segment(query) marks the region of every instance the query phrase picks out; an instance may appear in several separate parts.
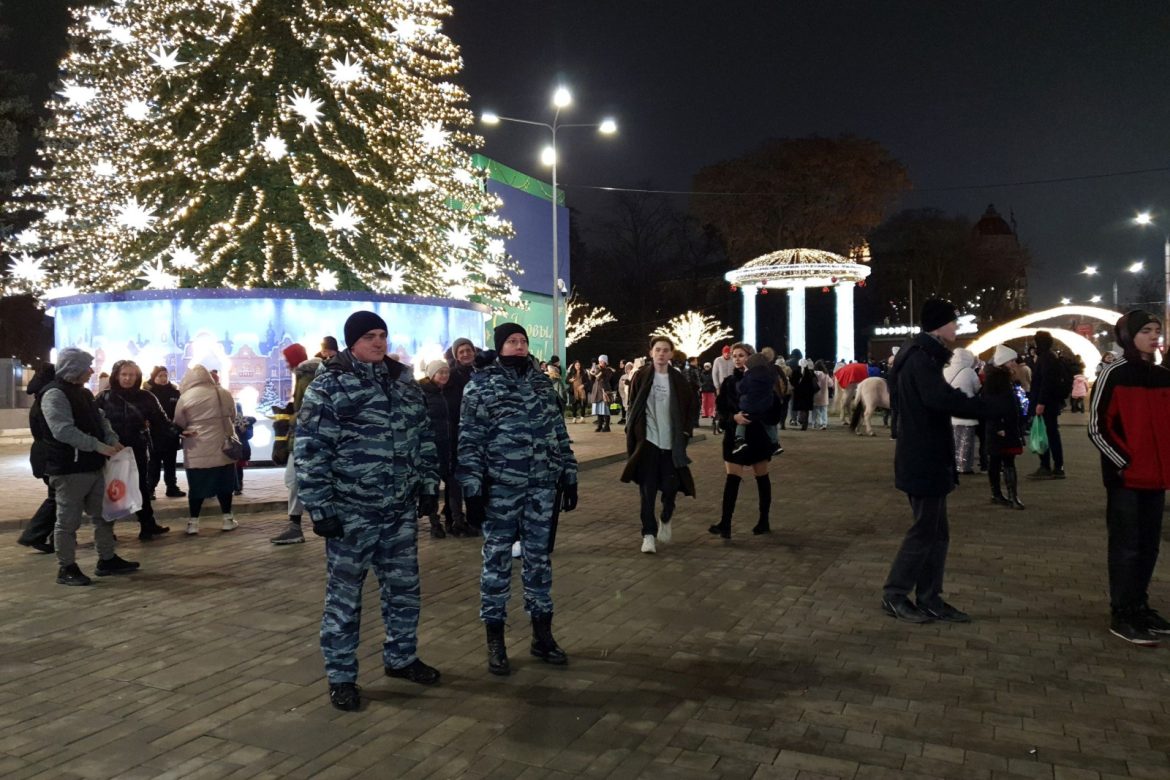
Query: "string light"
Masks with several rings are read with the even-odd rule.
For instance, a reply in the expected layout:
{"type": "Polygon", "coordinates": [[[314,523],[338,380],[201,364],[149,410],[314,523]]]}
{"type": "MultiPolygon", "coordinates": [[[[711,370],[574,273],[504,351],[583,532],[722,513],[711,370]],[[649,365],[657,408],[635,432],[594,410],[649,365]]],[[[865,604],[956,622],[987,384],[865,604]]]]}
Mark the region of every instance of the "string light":
{"type": "Polygon", "coordinates": [[[575,288],[573,292],[566,300],[564,306],[566,321],[566,327],[564,344],[566,348],[580,342],[598,327],[617,321],[616,317],[604,307],[592,307],[578,295],[575,288]]]}

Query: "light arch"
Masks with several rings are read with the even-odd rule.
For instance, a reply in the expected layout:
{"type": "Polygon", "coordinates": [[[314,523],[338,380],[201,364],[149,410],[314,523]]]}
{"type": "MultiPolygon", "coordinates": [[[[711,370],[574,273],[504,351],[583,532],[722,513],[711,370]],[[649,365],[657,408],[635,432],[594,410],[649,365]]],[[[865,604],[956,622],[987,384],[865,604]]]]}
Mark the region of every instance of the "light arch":
{"type": "Polygon", "coordinates": [[[1037,322],[1058,317],[1077,316],[1099,320],[1112,326],[1122,317],[1121,313],[1102,307],[1079,305],[1066,305],[1028,314],[1005,323],[981,335],[966,348],[978,355],[1001,343],[1015,339],[1033,337],[1038,330],[1045,330],[1075,353],[1084,362],[1086,378],[1091,382],[1095,378],[1096,368],[1101,358],[1101,353],[1089,339],[1071,330],[1060,328],[1033,326],[1037,322]]]}

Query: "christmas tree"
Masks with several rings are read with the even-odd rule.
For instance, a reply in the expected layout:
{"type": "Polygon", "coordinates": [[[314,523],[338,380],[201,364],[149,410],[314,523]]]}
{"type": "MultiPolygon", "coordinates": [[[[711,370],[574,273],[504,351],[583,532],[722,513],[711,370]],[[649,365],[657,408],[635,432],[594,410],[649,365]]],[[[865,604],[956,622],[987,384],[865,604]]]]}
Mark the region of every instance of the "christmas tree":
{"type": "Polygon", "coordinates": [[[480,142],[469,130],[473,120],[464,91],[452,81],[462,65],[457,48],[440,30],[449,5],[429,0],[209,0],[194,5],[173,0],[122,0],[80,10],[44,150],[54,166],[33,185],[47,206],[44,217],[24,239],[25,273],[12,264],[9,282],[36,293],[70,284],[83,291],[156,287],[278,287],[367,290],[487,299],[518,298],[503,240],[510,228],[494,214],[500,203],[486,192],[481,173],[472,169],[470,151],[480,142]]]}

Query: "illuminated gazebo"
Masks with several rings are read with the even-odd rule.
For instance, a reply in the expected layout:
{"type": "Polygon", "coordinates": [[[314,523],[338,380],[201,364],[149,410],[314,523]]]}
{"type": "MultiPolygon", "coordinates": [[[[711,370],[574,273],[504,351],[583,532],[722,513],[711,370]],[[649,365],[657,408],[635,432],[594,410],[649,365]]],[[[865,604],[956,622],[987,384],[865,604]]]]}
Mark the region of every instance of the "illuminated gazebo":
{"type": "Polygon", "coordinates": [[[788,327],[788,350],[798,349],[807,354],[805,290],[810,287],[834,288],[836,299],[836,359],[852,360],[855,355],[855,338],[853,294],[855,285],[864,283],[871,271],[868,265],[828,251],[800,248],[776,251],[749,261],[739,269],[727,273],[724,278],[743,293],[743,341],[755,345],[757,337],[756,316],[756,295],[762,289],[783,289],[788,291],[789,310],[788,327]]]}

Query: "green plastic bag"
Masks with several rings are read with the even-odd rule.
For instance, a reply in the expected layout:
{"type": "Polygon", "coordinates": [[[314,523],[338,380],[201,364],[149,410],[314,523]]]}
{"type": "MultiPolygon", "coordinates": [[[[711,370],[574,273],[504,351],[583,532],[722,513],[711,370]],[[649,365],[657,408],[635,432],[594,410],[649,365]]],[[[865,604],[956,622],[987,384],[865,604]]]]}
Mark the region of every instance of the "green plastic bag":
{"type": "Polygon", "coordinates": [[[1047,452],[1049,448],[1048,438],[1045,423],[1042,417],[1037,416],[1033,420],[1029,436],[1028,446],[1031,451],[1037,454],[1041,455],[1047,452]]]}

